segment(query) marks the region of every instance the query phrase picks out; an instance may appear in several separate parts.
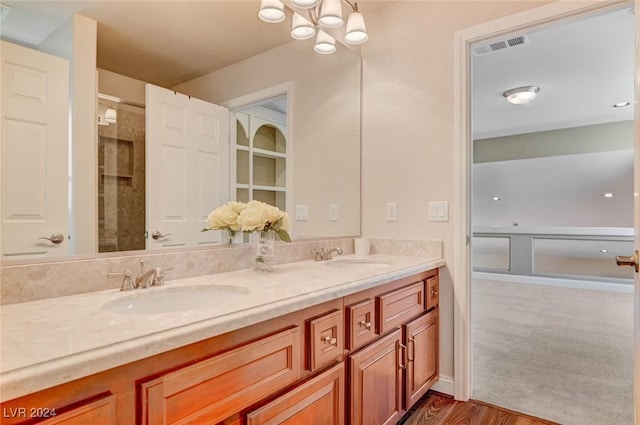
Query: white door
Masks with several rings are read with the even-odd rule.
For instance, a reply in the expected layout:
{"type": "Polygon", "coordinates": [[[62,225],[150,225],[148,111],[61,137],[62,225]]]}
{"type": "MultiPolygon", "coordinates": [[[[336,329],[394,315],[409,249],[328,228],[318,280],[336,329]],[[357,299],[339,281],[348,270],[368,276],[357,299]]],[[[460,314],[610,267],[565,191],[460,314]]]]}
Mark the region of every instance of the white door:
{"type": "Polygon", "coordinates": [[[1,141],[0,165],[3,191],[0,198],[1,220],[0,234],[2,259],[22,259],[64,255],[68,254],[68,142],[69,110],[68,101],[69,67],[68,60],[2,41],[0,47],[1,75],[1,141]]]}
{"type": "Polygon", "coordinates": [[[157,249],[172,247],[203,246],[221,242],[219,232],[201,232],[206,223],[209,212],[229,199],[229,109],[149,84],[146,88],[147,186],[147,249],[157,249]]]}

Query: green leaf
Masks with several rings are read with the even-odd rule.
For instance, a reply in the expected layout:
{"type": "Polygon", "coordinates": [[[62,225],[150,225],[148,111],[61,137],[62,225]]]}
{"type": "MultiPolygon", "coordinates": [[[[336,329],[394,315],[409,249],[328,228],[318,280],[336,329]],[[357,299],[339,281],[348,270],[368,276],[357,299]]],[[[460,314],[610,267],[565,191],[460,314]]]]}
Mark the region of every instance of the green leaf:
{"type": "Polygon", "coordinates": [[[204,228],[200,231],[203,232],[211,230],[211,229],[204,227],[206,228],[204,228]]]}
{"type": "Polygon", "coordinates": [[[276,232],[277,234],[280,239],[281,240],[285,242],[291,242],[291,239],[288,233],[284,230],[277,230],[276,232]]]}

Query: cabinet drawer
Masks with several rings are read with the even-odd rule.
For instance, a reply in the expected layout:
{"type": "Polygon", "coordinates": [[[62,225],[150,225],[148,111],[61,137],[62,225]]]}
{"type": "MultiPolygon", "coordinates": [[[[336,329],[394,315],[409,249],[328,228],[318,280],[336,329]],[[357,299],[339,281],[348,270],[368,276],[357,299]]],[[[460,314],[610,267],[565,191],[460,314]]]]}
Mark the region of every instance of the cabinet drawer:
{"type": "Polygon", "coordinates": [[[252,412],[247,415],[247,425],[311,424],[336,425],[343,425],[345,421],[344,400],[344,363],[339,364],[295,388],[264,406],[252,412]]]}
{"type": "Polygon", "coordinates": [[[426,306],[427,310],[430,310],[438,305],[439,301],[439,280],[438,276],[430,277],[426,282],[427,289],[426,300],[426,306]]]}
{"type": "Polygon", "coordinates": [[[377,328],[380,335],[398,326],[419,314],[425,310],[424,289],[424,282],[420,281],[379,296],[376,298],[376,302],[378,310],[378,321],[377,328]]]}
{"type": "Polygon", "coordinates": [[[142,410],[142,424],[148,425],[163,424],[190,424],[217,423],[232,415],[300,378],[300,327],[294,327],[211,358],[166,374],[156,379],[141,384],[142,410]]]}
{"type": "Polygon", "coordinates": [[[341,360],[344,350],[344,333],[343,316],[341,310],[336,310],[329,313],[311,320],[307,320],[307,341],[308,353],[307,366],[310,371],[314,371],[323,366],[335,360],[341,360]]]}
{"type": "Polygon", "coordinates": [[[367,299],[347,307],[347,349],[353,350],[361,346],[374,339],[377,335],[375,331],[375,303],[373,299],[367,299]]]}
{"type": "MultiPolygon", "coordinates": [[[[115,396],[111,394],[93,400],[71,410],[56,415],[40,423],[43,425],[104,425],[116,424],[116,405],[115,396]]],[[[42,415],[47,415],[49,412],[43,412],[42,415]]],[[[46,410],[44,409],[31,409],[34,410],[46,410]]]]}

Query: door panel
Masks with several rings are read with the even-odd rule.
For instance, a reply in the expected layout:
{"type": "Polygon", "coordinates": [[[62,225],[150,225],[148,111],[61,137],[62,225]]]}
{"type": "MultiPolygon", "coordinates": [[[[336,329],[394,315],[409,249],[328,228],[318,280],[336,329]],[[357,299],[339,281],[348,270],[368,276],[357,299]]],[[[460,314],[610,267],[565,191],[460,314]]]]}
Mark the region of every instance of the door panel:
{"type": "Polygon", "coordinates": [[[1,100],[2,130],[2,147],[0,155],[0,165],[3,187],[0,204],[2,212],[2,259],[22,259],[64,255],[68,253],[68,124],[69,120],[68,91],[68,60],[2,41],[0,53],[2,65],[2,96],[1,100]],[[40,237],[48,237],[57,232],[64,236],[57,245],[40,237]]]}
{"type": "Polygon", "coordinates": [[[229,114],[225,108],[178,93],[148,84],[147,89],[147,201],[148,229],[147,248],[152,249],[185,246],[201,246],[220,242],[219,232],[201,232],[210,211],[228,200],[228,161],[229,155],[228,142],[229,114]],[[155,231],[165,236],[153,239],[155,231]]]}

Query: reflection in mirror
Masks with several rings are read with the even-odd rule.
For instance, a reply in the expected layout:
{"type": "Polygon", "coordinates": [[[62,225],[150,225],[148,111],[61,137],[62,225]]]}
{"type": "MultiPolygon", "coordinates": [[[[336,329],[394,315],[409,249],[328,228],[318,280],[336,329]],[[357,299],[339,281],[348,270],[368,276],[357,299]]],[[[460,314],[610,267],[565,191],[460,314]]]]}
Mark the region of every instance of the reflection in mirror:
{"type": "Polygon", "coordinates": [[[98,95],[98,188],[97,192],[98,212],[98,252],[128,251],[145,249],[145,108],[129,105],[104,95],[98,95]]]}
{"type": "MultiPolygon", "coordinates": [[[[149,81],[157,83],[158,69],[166,69],[174,80],[167,88],[231,109],[233,122],[229,133],[239,133],[248,105],[257,101],[250,95],[285,86],[287,111],[280,118],[252,134],[250,126],[242,127],[248,139],[244,142],[229,141],[227,199],[259,199],[285,209],[294,219],[296,206],[305,207],[308,217],[292,221],[292,238],[355,235],[359,233],[360,75],[360,57],[340,45],[335,55],[319,57],[304,43],[287,41],[234,63],[176,80],[177,71],[158,59],[156,66],[149,52],[147,63],[150,79],[144,79],[144,69],[132,66],[130,70],[108,65],[115,51],[127,49],[105,45],[123,26],[114,25],[114,16],[145,17],[143,2],[22,2],[32,10],[57,10],[58,19],[66,13],[64,23],[49,27],[49,34],[23,40],[11,36],[9,42],[65,60],[69,85],[57,84],[67,94],[69,107],[54,107],[60,116],[58,126],[69,133],[62,136],[62,140],[70,140],[70,151],[60,150],[65,159],[58,161],[60,169],[72,171],[53,191],[37,185],[53,181],[46,174],[33,173],[32,187],[25,186],[26,178],[17,174],[7,177],[8,168],[3,166],[2,209],[2,260],[54,258],[69,254],[85,254],[141,249],[148,243],[144,189],[149,168],[145,163],[144,84],[149,81]],[[27,224],[33,235],[7,233],[9,194],[31,192],[35,189],[43,193],[70,193],[57,199],[67,210],[59,216],[66,222],[52,229],[27,224]],[[31,241],[29,247],[10,247],[14,255],[7,255],[7,239],[31,241]],[[66,237],[59,245],[46,240],[52,233],[63,233],[66,237]],[[6,186],[9,179],[20,182],[12,191],[6,186]],[[87,16],[71,15],[85,7],[87,16]],[[330,205],[340,215],[329,218],[330,205]],[[95,71],[99,62],[101,68],[98,77],[95,71]],[[90,41],[97,40],[98,50],[90,41]],[[96,86],[101,94],[98,102],[96,86]]],[[[174,44],[199,23],[198,19],[208,20],[217,14],[186,13],[193,8],[229,7],[221,2],[171,2],[172,7],[183,8],[189,21],[156,26],[162,28],[152,41],[156,44],[174,44]]],[[[230,36],[222,44],[205,40],[199,48],[202,56],[217,55],[211,45],[222,46],[228,51],[247,51],[248,37],[234,45],[230,36]]],[[[192,53],[200,38],[195,35],[182,48],[192,53]]],[[[5,39],[10,15],[3,23],[0,34],[5,39]]],[[[158,1],[153,7],[154,14],[169,4],[158,1]]],[[[30,211],[26,214],[42,222],[40,211],[30,211]]],[[[7,96],[2,97],[3,116],[7,111],[7,96]]],[[[37,169],[35,164],[26,164],[24,171],[37,169]]],[[[19,12],[22,4],[18,2],[12,13],[19,12]]],[[[145,36],[136,47],[137,51],[144,45],[145,36]]],[[[1,50],[3,64],[7,49],[1,50]]],[[[10,142],[3,137],[3,149],[10,142]]],[[[264,27],[271,35],[274,28],[264,27]]]]}

